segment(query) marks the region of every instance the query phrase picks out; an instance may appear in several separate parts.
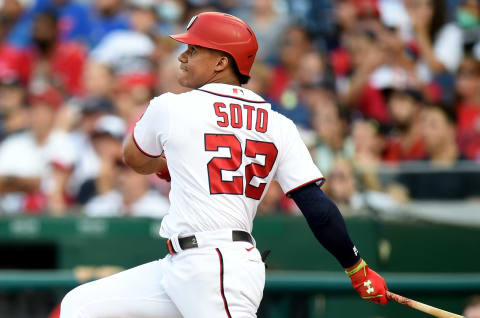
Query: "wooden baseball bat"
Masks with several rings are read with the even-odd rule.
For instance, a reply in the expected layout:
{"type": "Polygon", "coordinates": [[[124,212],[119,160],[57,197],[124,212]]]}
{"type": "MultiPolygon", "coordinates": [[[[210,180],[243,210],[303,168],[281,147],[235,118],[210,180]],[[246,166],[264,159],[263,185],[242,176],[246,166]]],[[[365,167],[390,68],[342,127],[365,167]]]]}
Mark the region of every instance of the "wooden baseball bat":
{"type": "Polygon", "coordinates": [[[386,297],[390,300],[394,301],[400,304],[405,305],[412,308],[423,312],[436,317],[441,318],[464,318],[464,317],[444,310],[410,299],[391,292],[387,291],[386,297]]]}

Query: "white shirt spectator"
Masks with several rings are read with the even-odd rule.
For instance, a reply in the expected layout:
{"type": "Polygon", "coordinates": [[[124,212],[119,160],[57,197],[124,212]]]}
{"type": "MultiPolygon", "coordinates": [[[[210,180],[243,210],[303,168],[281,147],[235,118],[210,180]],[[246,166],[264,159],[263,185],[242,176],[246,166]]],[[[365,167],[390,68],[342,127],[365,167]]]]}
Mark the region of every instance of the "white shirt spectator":
{"type": "Polygon", "coordinates": [[[152,65],[151,64],[150,58],[153,53],[155,46],[152,40],[147,36],[139,32],[122,30],[120,31],[115,31],[109,34],[101,41],[99,45],[95,47],[91,53],[91,57],[97,62],[101,64],[105,64],[111,66],[119,74],[143,73],[150,71],[152,65]]]}
{"type": "MultiPolygon", "coordinates": [[[[52,190],[53,186],[51,175],[52,170],[50,165],[53,164],[61,167],[65,169],[71,169],[76,156],[75,148],[66,133],[58,131],[53,131],[44,144],[38,144],[31,132],[24,132],[10,136],[0,145],[0,175],[7,176],[28,178],[37,177],[41,179],[41,189],[43,193],[48,193],[52,190]]],[[[13,213],[22,211],[24,195],[21,193],[14,193],[6,195],[0,199],[0,211],[8,213],[13,213]]]]}
{"type": "MultiPolygon", "coordinates": [[[[433,47],[436,58],[444,65],[447,71],[455,73],[463,57],[463,33],[461,28],[454,23],[447,23],[438,31],[433,43],[433,47]]],[[[402,39],[407,42],[414,38],[414,33],[412,23],[402,0],[380,0],[379,6],[382,22],[388,26],[397,28],[402,39]]],[[[431,82],[433,74],[424,61],[420,61],[417,65],[417,74],[423,82],[431,82]]]]}
{"type": "MultiPolygon", "coordinates": [[[[445,66],[446,70],[452,73],[456,72],[460,63],[463,58],[463,34],[461,28],[454,23],[447,23],[439,31],[433,43],[433,47],[435,55],[441,63],[445,66]]],[[[432,77],[432,73],[425,62],[423,61],[417,65],[417,72],[423,82],[429,82],[432,77]]]]}

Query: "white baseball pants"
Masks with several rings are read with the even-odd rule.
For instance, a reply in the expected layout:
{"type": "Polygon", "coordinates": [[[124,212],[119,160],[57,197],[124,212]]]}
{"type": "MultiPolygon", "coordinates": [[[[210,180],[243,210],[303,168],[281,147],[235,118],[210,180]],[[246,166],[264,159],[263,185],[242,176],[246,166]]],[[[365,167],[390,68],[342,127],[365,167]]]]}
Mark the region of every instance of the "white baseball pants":
{"type": "Polygon", "coordinates": [[[68,293],[64,298],[61,305],[61,318],[218,318],[248,318],[255,317],[263,295],[265,276],[265,267],[258,250],[247,242],[231,242],[231,230],[228,235],[209,239],[208,235],[198,239],[199,247],[182,251],[174,255],[168,255],[163,259],[145,264],[102,279],[79,286],[68,293]]]}

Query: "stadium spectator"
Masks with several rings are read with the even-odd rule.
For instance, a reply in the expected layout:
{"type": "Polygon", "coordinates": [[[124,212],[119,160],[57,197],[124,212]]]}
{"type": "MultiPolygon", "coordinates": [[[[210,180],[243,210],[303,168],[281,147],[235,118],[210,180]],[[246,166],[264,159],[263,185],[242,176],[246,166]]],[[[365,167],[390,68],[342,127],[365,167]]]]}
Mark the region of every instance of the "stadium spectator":
{"type": "Polygon", "coordinates": [[[82,78],[84,65],[86,57],[86,49],[82,44],[75,42],[60,42],[57,34],[58,22],[57,17],[53,13],[45,11],[40,13],[35,17],[33,25],[33,40],[29,62],[30,68],[29,82],[31,86],[38,85],[45,85],[50,82],[64,93],[71,95],[81,95],[83,92],[82,78]]]}
{"type": "Polygon", "coordinates": [[[359,184],[364,188],[379,191],[383,188],[380,180],[378,176],[378,170],[382,163],[382,156],[385,146],[385,142],[384,137],[381,132],[381,126],[375,121],[371,119],[357,119],[352,124],[352,131],[351,133],[354,150],[353,162],[358,175],[359,184]]]}
{"type": "Polygon", "coordinates": [[[269,215],[281,213],[290,214],[301,214],[298,208],[293,200],[285,196],[278,182],[273,181],[268,189],[266,194],[260,203],[258,207],[258,213],[262,215],[269,215]]]}
{"type": "MultiPolygon", "coordinates": [[[[81,196],[83,201],[87,201],[92,197],[98,194],[102,194],[111,190],[114,185],[112,179],[114,175],[113,171],[116,164],[122,160],[121,153],[121,148],[126,129],[125,122],[115,115],[101,115],[93,123],[93,128],[88,137],[93,151],[90,155],[90,162],[94,156],[97,162],[95,172],[92,168],[90,172],[89,177],[82,186],[84,191],[88,190],[88,198],[82,198],[85,193],[81,196]]],[[[84,165],[89,165],[87,160],[84,165]]]]}
{"type": "Polygon", "coordinates": [[[265,215],[274,214],[281,210],[280,203],[281,199],[284,195],[282,190],[277,182],[272,182],[265,195],[258,207],[258,215],[265,215]]]}
{"type": "Polygon", "coordinates": [[[255,32],[258,43],[262,43],[257,53],[256,62],[265,61],[272,63],[278,60],[278,49],[281,37],[291,22],[291,19],[286,11],[286,7],[283,1],[267,0],[259,0],[255,1],[252,1],[250,10],[244,10],[244,14],[237,15],[247,23],[248,23],[255,32]]]}
{"type": "Polygon", "coordinates": [[[91,14],[92,20],[92,24],[90,36],[90,47],[94,48],[104,37],[104,36],[113,31],[118,30],[126,30],[130,28],[128,13],[124,6],[124,0],[97,0],[93,2],[93,9],[91,14]]]}
{"type": "Polygon", "coordinates": [[[53,130],[56,112],[62,104],[62,99],[59,93],[52,88],[46,88],[41,91],[33,93],[31,98],[28,117],[30,130],[9,136],[1,145],[0,152],[0,193],[4,195],[1,202],[2,211],[13,213],[21,211],[32,212],[39,212],[49,208],[55,210],[55,206],[50,206],[49,198],[55,199],[59,197],[56,174],[56,170],[68,170],[72,168],[73,162],[72,154],[74,150],[65,139],[63,134],[53,130]]]}
{"type": "Polygon", "coordinates": [[[101,164],[100,156],[94,146],[92,138],[97,128],[97,122],[103,117],[112,114],[115,110],[113,104],[109,98],[91,97],[82,101],[80,108],[80,112],[76,129],[72,131],[72,141],[75,145],[75,149],[79,149],[75,162],[75,168],[69,180],[69,191],[74,198],[77,204],[83,205],[92,197],[96,194],[95,180],[99,173],[101,164]]]}
{"type": "Polygon", "coordinates": [[[358,213],[363,209],[386,210],[395,208],[398,204],[395,199],[388,194],[383,192],[369,189],[362,189],[355,172],[354,167],[351,162],[341,157],[337,157],[334,162],[331,172],[327,176],[328,182],[325,183],[325,190],[328,194],[342,209],[342,214],[347,216],[358,213]]]}
{"type": "Polygon", "coordinates": [[[95,62],[89,59],[86,64],[83,80],[84,91],[85,97],[106,98],[113,98],[115,95],[115,89],[116,83],[114,74],[112,69],[108,66],[104,64],[100,64],[95,62]]]}
{"type": "Polygon", "coordinates": [[[9,35],[12,31],[17,20],[18,12],[18,8],[22,9],[17,0],[12,0],[8,1],[3,1],[2,5],[0,8],[0,78],[15,78],[24,84],[28,83],[29,74],[30,70],[29,65],[29,51],[27,50],[13,45],[8,41],[9,35]]]}
{"type": "Polygon", "coordinates": [[[338,106],[331,100],[325,103],[321,101],[314,106],[313,113],[312,123],[318,139],[318,143],[312,151],[312,155],[316,164],[325,175],[328,175],[332,169],[336,157],[341,156],[350,159],[354,157],[354,146],[352,141],[348,134],[348,122],[346,116],[338,106]]]}
{"type": "MultiPolygon", "coordinates": [[[[159,193],[151,188],[148,178],[145,176],[137,174],[120,162],[112,169],[113,174],[112,177],[115,183],[111,190],[93,197],[85,206],[84,211],[86,215],[94,217],[122,216],[155,217],[159,218],[165,215],[168,211],[169,205],[168,200],[159,193]]],[[[107,177],[102,174],[98,179],[107,177]]]]}
{"type": "Polygon", "coordinates": [[[253,91],[258,92],[258,94],[262,96],[266,96],[270,84],[270,80],[272,75],[272,70],[270,66],[262,62],[254,63],[251,70],[250,75],[251,78],[247,84],[245,84],[245,87],[253,91]]]}
{"type": "Polygon", "coordinates": [[[89,38],[91,30],[91,5],[74,0],[37,0],[34,5],[36,12],[47,11],[54,12],[58,18],[58,36],[61,41],[73,41],[80,42],[85,45],[89,45],[89,38]]]}
{"type": "Polygon", "coordinates": [[[2,34],[2,40],[5,35],[5,44],[21,48],[29,46],[31,41],[31,37],[32,21],[38,10],[38,1],[36,5],[31,5],[23,1],[17,0],[7,0],[2,2],[0,9],[0,14],[2,17],[2,27],[5,27],[5,34],[2,34]]]}
{"type": "Polygon", "coordinates": [[[5,77],[0,79],[0,142],[9,135],[19,132],[27,128],[28,122],[27,124],[28,119],[26,107],[27,97],[27,92],[25,86],[15,77],[5,77]]]}
{"type": "Polygon", "coordinates": [[[464,309],[464,313],[463,314],[465,318],[480,318],[480,296],[476,295],[469,298],[464,309]]]}
{"type": "Polygon", "coordinates": [[[381,127],[376,121],[368,119],[357,119],[352,124],[352,131],[351,133],[354,146],[354,160],[358,168],[365,169],[373,169],[382,162],[382,154],[384,150],[384,139],[381,133],[381,127]]]}
{"type": "Polygon", "coordinates": [[[411,37],[408,41],[408,45],[413,53],[417,55],[418,64],[417,65],[418,73],[423,82],[428,83],[432,80],[434,76],[439,75],[445,72],[455,72],[459,66],[463,53],[463,38],[461,29],[455,23],[447,23],[446,14],[446,7],[444,1],[425,0],[404,0],[405,6],[411,22],[411,37]]]}
{"type": "Polygon", "coordinates": [[[456,106],[457,120],[457,129],[460,147],[467,158],[474,160],[480,160],[480,61],[471,56],[465,57],[460,65],[456,80],[456,88],[457,102],[456,106]]]}
{"type": "Polygon", "coordinates": [[[393,131],[389,135],[383,159],[387,162],[392,163],[396,163],[400,161],[417,160],[421,160],[426,156],[425,147],[421,130],[421,123],[420,118],[422,98],[422,93],[414,89],[407,89],[403,90],[391,90],[388,94],[388,105],[393,127],[393,131]]]}
{"type": "Polygon", "coordinates": [[[399,181],[407,188],[412,199],[423,200],[459,200],[480,196],[480,172],[476,166],[468,168],[461,169],[464,159],[456,142],[455,124],[454,111],[435,104],[432,104],[427,106],[422,115],[422,134],[425,142],[426,152],[427,155],[423,164],[405,164],[401,166],[403,170],[399,177],[399,181]]]}
{"type": "Polygon", "coordinates": [[[326,98],[328,100],[334,97],[329,93],[333,93],[335,88],[333,81],[333,75],[327,62],[325,57],[318,51],[313,50],[304,54],[298,66],[295,76],[296,85],[298,86],[297,90],[299,98],[304,105],[311,110],[316,103],[326,98]]]}
{"type": "Polygon", "coordinates": [[[464,46],[467,52],[470,52],[473,47],[478,40],[480,35],[480,3],[475,0],[463,0],[459,2],[458,6],[455,11],[455,20],[462,29],[463,35],[463,40],[464,46]]]}
{"type": "Polygon", "coordinates": [[[131,29],[127,30],[116,30],[106,34],[100,43],[91,51],[91,57],[95,62],[107,65],[111,68],[117,76],[123,76],[133,74],[148,74],[153,70],[152,60],[155,44],[151,36],[155,30],[157,20],[153,1],[147,1],[129,0],[130,14],[130,21],[131,29]]]}
{"type": "Polygon", "coordinates": [[[280,63],[274,66],[272,73],[271,81],[267,96],[273,103],[272,108],[292,119],[297,124],[306,127],[310,126],[308,109],[299,101],[298,90],[298,85],[295,80],[300,61],[305,54],[311,51],[312,47],[312,41],[310,36],[305,29],[298,25],[291,25],[285,32],[280,48],[280,63]]]}
{"type": "Polygon", "coordinates": [[[370,84],[370,80],[375,71],[387,62],[387,56],[385,50],[382,49],[376,35],[368,30],[357,26],[356,30],[345,34],[345,54],[341,51],[333,52],[332,60],[336,75],[339,89],[339,96],[341,104],[346,107],[359,110],[366,116],[371,117],[384,122],[388,121],[388,116],[381,92],[370,84]]]}
{"type": "Polygon", "coordinates": [[[157,192],[150,191],[150,185],[146,176],[136,174],[134,171],[124,165],[121,156],[122,141],[125,135],[126,127],[124,122],[120,118],[110,115],[101,117],[96,123],[96,127],[93,137],[93,143],[96,150],[99,155],[101,163],[99,174],[95,180],[96,196],[90,199],[85,206],[85,213],[90,216],[110,216],[119,215],[149,216],[162,217],[168,210],[168,201],[157,192]]]}
{"type": "Polygon", "coordinates": [[[20,18],[24,12],[24,7],[21,1],[15,0],[7,0],[1,2],[0,8],[0,12],[2,19],[2,26],[4,27],[3,32],[8,33],[13,28],[16,23],[20,18]]]}

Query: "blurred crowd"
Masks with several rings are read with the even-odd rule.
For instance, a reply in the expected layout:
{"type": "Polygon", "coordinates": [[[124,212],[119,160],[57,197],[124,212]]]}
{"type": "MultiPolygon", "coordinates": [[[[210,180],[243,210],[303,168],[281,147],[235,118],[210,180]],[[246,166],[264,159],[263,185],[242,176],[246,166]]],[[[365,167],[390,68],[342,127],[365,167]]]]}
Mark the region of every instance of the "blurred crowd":
{"type": "MultiPolygon", "coordinates": [[[[480,2],[475,0],[97,0],[0,0],[0,214],[37,213],[63,214],[74,211],[92,216],[130,215],[160,217],[167,213],[169,184],[153,176],[141,176],[128,169],[121,160],[122,143],[153,97],[168,91],[178,93],[185,91],[175,80],[178,64],[176,57],[184,48],[168,38],[168,34],[183,31],[190,18],[203,11],[224,11],[240,17],[250,24],[257,36],[260,48],[247,87],[265,97],[274,109],[295,121],[316,163],[328,180],[323,188],[342,208],[377,210],[393,208],[411,200],[462,200],[480,198],[480,2]]],[[[260,213],[296,213],[296,208],[274,182],[259,208],[260,213]]]]}

